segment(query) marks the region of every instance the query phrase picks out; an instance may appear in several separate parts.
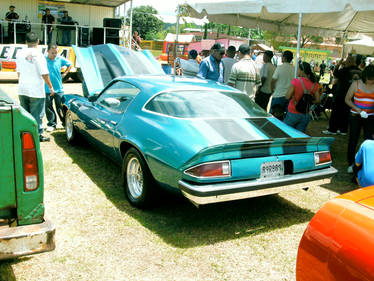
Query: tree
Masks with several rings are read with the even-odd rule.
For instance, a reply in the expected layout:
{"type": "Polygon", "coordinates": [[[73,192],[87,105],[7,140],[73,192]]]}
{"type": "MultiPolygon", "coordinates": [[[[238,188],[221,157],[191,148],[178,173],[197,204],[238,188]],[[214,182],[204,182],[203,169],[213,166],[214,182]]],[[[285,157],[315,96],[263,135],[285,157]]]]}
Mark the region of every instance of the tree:
{"type": "MultiPolygon", "coordinates": [[[[301,42],[300,46],[301,48],[305,48],[305,46],[309,43],[322,43],[323,41],[323,37],[319,36],[313,36],[315,35],[310,36],[306,35],[302,35],[301,38],[301,42]]],[[[297,41],[297,35],[294,35],[294,36],[296,39],[297,41]]]]}
{"type": "MultiPolygon", "coordinates": [[[[139,35],[144,39],[148,40],[152,40],[161,29],[163,24],[163,22],[153,15],[158,14],[157,10],[150,6],[140,6],[133,9],[133,19],[132,23],[134,31],[138,31],[139,35]]],[[[129,24],[130,20],[130,11],[128,11],[128,16],[125,23],[129,24]]]]}

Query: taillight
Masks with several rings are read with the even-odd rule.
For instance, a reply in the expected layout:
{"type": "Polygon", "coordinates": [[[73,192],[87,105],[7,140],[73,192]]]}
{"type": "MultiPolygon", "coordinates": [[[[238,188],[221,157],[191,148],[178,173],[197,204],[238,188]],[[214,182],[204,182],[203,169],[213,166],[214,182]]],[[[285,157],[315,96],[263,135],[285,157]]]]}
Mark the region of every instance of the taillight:
{"type": "Polygon", "coordinates": [[[200,164],[189,169],[185,170],[185,173],[194,177],[202,178],[223,177],[227,177],[231,176],[231,170],[230,161],[221,161],[219,162],[213,162],[200,164]]]}
{"type": "Polygon", "coordinates": [[[329,151],[324,151],[322,152],[316,152],[314,153],[314,157],[315,165],[319,165],[331,163],[331,155],[329,151]]]}
{"type": "Polygon", "coordinates": [[[38,165],[36,149],[34,139],[31,133],[27,132],[23,132],[21,135],[22,139],[22,149],[23,165],[24,187],[24,192],[36,190],[39,186],[39,180],[38,165]]]}

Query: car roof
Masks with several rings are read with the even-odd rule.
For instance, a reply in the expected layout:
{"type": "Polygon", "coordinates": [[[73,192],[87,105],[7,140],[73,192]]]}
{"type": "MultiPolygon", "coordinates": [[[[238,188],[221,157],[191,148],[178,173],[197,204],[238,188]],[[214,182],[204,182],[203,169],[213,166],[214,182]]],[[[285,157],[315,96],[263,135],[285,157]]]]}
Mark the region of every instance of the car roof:
{"type": "Polygon", "coordinates": [[[116,81],[122,81],[130,83],[139,88],[146,94],[150,96],[162,91],[177,90],[212,90],[229,91],[236,92],[240,93],[241,91],[229,86],[211,80],[207,80],[196,78],[187,78],[175,76],[165,75],[137,75],[131,76],[127,75],[125,76],[119,77],[113,80],[116,81]]]}

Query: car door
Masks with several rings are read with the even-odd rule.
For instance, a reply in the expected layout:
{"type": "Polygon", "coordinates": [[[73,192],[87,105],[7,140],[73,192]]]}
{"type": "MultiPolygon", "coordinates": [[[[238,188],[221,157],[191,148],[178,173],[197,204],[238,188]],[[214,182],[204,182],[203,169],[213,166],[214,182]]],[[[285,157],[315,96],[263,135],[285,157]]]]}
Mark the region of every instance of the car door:
{"type": "Polygon", "coordinates": [[[116,81],[109,86],[108,86],[93,104],[91,115],[91,120],[93,125],[90,134],[103,152],[113,158],[115,153],[114,146],[114,137],[117,126],[124,116],[128,106],[134,98],[140,91],[138,88],[124,81],[116,81]]]}

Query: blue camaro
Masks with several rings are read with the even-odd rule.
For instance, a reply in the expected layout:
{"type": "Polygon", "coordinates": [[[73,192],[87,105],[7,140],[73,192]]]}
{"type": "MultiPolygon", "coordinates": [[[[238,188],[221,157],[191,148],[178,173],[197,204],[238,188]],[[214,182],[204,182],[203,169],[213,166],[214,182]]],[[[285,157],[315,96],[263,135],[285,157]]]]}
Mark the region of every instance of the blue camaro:
{"type": "Polygon", "coordinates": [[[329,182],[336,170],[332,165],[329,149],[334,138],[319,138],[310,137],[286,125],[261,109],[246,94],[231,87],[215,82],[188,78],[177,78],[162,74],[162,69],[148,52],[134,52],[111,44],[86,48],[74,48],[85,79],[88,96],[64,95],[64,104],[66,136],[69,143],[74,143],[78,136],[82,136],[103,153],[122,166],[122,176],[127,197],[134,206],[143,207],[151,203],[160,186],[177,189],[195,205],[226,201],[278,193],[282,191],[309,187],[329,182]]]}

